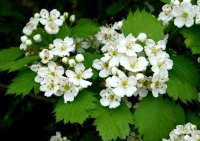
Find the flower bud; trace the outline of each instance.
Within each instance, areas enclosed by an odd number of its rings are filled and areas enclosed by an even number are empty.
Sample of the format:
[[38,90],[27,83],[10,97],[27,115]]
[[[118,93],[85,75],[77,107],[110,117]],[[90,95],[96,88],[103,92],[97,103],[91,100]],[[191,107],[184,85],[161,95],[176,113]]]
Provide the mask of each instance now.
[[70,67],[74,67],[76,63],[74,59],[69,59],[68,63]]
[[198,129],[197,128],[195,125],[191,125],[191,129],[194,130]]
[[74,14],[70,16],[70,22],[72,22],[72,24],[75,20],[75,15]]
[[39,13],[35,13],[34,16],[34,18],[40,18],[40,14]]
[[60,19],[64,21],[65,20],[65,16],[61,15],[60,18]]
[[40,34],[36,34],[33,38],[36,42],[41,42],[42,38],[41,40],[41,35]]
[[75,56],[75,60],[80,63],[81,62],[85,61],[84,60],[84,56],[82,54],[78,54]]
[[65,18],[68,18],[69,14],[68,12],[64,12],[64,14],[63,14]]
[[67,63],[69,59],[67,57],[63,57],[62,60],[63,63],[66,64],[67,64]]
[[148,36],[144,33],[140,33],[137,38],[138,40],[142,42],[146,41],[147,37]]
[[32,41],[28,39],[27,39],[25,43],[26,43],[27,47],[28,46],[32,45]]
[[26,37],[25,35],[21,37],[21,41],[24,42],[26,42],[27,38],[28,40],[27,35]]
[[198,62],[199,64],[200,62],[200,58],[199,56],[197,60]]
[[49,49],[53,49],[54,47],[54,45],[53,44],[49,44]]

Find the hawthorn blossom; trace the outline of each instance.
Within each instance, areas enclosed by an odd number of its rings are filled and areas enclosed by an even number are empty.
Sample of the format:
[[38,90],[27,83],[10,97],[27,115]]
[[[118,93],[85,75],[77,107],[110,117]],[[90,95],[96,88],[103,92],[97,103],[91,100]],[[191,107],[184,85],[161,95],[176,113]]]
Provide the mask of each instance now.
[[174,7],[170,4],[167,4],[163,6],[162,9],[163,10],[159,15],[158,19],[164,22],[162,23],[165,25],[169,23],[169,20],[170,22],[173,18],[172,12],[173,8]]
[[43,49],[42,52],[39,53],[39,55],[42,60],[40,61],[44,64],[47,64],[52,58],[53,60],[53,56],[52,52],[47,49]]
[[23,33],[26,35],[31,35],[34,29],[35,30],[36,30],[39,22],[39,20],[40,19],[36,18],[31,17],[30,20],[23,29]]
[[87,41],[86,41],[82,38],[75,38],[74,41],[76,48],[77,53],[81,53],[85,52],[85,50],[89,48],[89,45]]

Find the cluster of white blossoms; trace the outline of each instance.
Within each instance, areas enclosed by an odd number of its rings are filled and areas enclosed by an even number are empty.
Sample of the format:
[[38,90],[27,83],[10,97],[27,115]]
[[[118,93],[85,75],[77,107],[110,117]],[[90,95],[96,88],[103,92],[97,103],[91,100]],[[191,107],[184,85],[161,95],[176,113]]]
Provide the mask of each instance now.
[[174,128],[170,133],[169,135],[170,137],[170,139],[164,139],[161,141],[199,141],[200,139],[200,130],[197,130],[196,126],[190,123],[185,124],[187,125],[177,125],[175,130]]
[[189,27],[190,27],[195,24],[200,24],[200,0],[197,1],[197,5],[193,5],[191,2],[191,0],[171,0],[171,2],[170,4],[166,4],[162,7],[162,11],[159,15],[159,17],[158,19],[162,21],[164,25],[168,24],[169,22],[173,20],[175,25],[180,28],[184,26]]
[[154,97],[158,97],[159,94],[165,94],[167,86],[166,83],[168,80],[168,70],[172,69],[173,63],[169,56],[165,51],[166,45],[166,39],[156,42],[152,39],[148,39],[146,33],[140,33],[136,38],[131,33],[127,36],[121,33],[122,21],[117,22],[112,26],[105,26],[101,27],[99,32],[96,35],[97,40],[102,44],[101,50],[103,54],[102,58],[94,60],[93,65],[94,68],[100,71],[99,74],[100,77],[105,79],[105,87],[100,93],[101,99],[100,101],[103,106],[109,106],[109,108],[115,108],[119,106],[122,98],[131,97],[133,96],[146,97],[149,91],[151,91]]
[[71,141],[66,137],[62,137],[60,132],[56,132],[56,135],[54,135],[50,137],[50,141]]

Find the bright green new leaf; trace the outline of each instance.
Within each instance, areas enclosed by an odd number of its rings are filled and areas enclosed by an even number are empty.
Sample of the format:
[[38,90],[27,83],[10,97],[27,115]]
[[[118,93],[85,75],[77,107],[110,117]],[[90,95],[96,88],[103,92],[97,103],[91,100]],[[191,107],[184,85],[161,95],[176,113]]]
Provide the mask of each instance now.
[[73,37],[86,38],[90,36],[92,36],[96,34],[99,30],[99,25],[95,22],[89,19],[80,19],[75,27],[72,28],[71,33]]
[[191,101],[197,98],[197,92],[198,94],[197,87],[199,86],[200,82],[200,74],[198,70],[197,66],[195,66],[193,62],[189,59],[182,56],[175,56],[177,57],[172,57],[172,59],[174,63],[173,68],[169,73],[169,80],[167,83],[168,88],[167,89],[167,94],[173,98],[175,100],[177,100],[179,98],[182,102],[187,103],[187,101]]
[[167,4],[170,4],[171,0],[159,0]]
[[95,125],[97,130],[104,141],[112,140],[116,140],[118,138],[123,138],[123,137],[128,135],[130,131],[130,129],[129,124],[133,124],[133,118],[132,114],[126,105],[127,104],[122,103],[118,108],[114,109],[110,109],[106,107],[103,107],[100,105],[97,107],[92,116],[93,117],[95,118],[94,125]]
[[29,69],[25,69],[19,72],[17,77],[14,78],[12,82],[9,86],[7,92],[7,94],[24,95],[23,96],[27,95],[32,91],[30,90],[34,89],[34,93],[38,93],[39,91],[39,84],[34,81],[34,77],[35,78],[37,74]]
[[15,60],[22,56],[23,54],[23,52],[17,47],[12,47],[12,48],[0,50],[0,64],[3,63],[4,63]]
[[71,28],[66,25],[68,24],[64,23],[60,29],[59,32],[56,36],[58,38],[63,39],[68,36],[71,36]]
[[137,11],[133,14],[130,10],[128,17],[126,18],[128,19],[123,21],[123,32],[126,36],[127,35],[131,33],[136,37],[142,32],[147,34],[148,38],[152,39],[156,41],[162,40],[165,37],[163,33],[164,28],[160,22],[152,15],[144,10],[140,12],[139,10],[135,10]]
[[65,124],[66,123],[70,122],[71,123],[78,123],[82,124],[89,116],[91,113],[91,109],[92,111],[95,107],[94,101],[96,100],[93,93],[90,92],[86,90],[81,90],[78,95],[73,102],[64,103],[63,97],[60,99],[55,108],[54,111],[57,123],[58,122],[63,120]]
[[193,26],[189,28],[184,28],[181,32],[186,39],[185,41],[186,47],[191,48],[192,53],[195,54],[200,54],[200,27],[198,26]]
[[39,58],[39,56],[30,56],[28,57],[27,57],[20,59],[15,62],[14,61],[14,65],[13,63],[11,67],[10,65],[10,71],[9,69],[10,72],[15,71],[20,69],[26,65],[33,62],[38,60]]
[[[161,98],[147,97],[140,103],[134,114],[134,119],[135,127],[139,129],[138,130],[141,137],[142,135],[145,141],[161,141],[163,137],[164,138],[168,137],[170,131],[175,127],[177,123],[183,123],[184,121],[184,113],[181,107],[176,105],[173,103],[167,100],[165,100]],[[179,115],[177,114],[175,113],[179,113]],[[176,119],[179,118],[181,119]]]

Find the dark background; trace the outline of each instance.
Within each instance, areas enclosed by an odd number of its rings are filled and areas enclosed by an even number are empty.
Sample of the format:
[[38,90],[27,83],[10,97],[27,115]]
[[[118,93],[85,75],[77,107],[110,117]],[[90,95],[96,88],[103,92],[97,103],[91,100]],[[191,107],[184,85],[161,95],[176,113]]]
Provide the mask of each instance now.
[[[71,124],[64,125],[62,122],[55,124],[54,114],[52,113],[55,102],[50,99],[46,98],[42,96],[35,96],[31,94],[23,98],[23,97],[11,95],[5,95],[7,86],[15,75],[17,73],[0,72],[0,135],[1,141],[12,141],[16,140],[23,141],[45,141],[49,140],[50,136],[54,135],[56,131],[61,131],[62,134],[68,136],[71,140],[75,140],[79,141],[87,132],[93,132],[95,133],[91,133],[95,135],[99,134],[95,132],[95,127],[92,127],[92,120],[89,120],[84,123],[84,125],[69,125]],[[113,23],[115,21],[121,20],[126,17],[127,13],[131,10],[136,10],[136,8],[144,8],[148,11],[156,15],[161,9],[162,3],[157,0],[149,0],[148,2],[154,6],[155,10],[153,11],[150,10],[143,0],[58,0],[0,0],[0,49],[11,47],[18,47],[20,43],[20,38],[22,35],[22,30],[25,25],[33,14],[40,11],[40,9],[44,8],[50,10],[54,9],[58,9],[62,13],[66,11],[71,14],[75,14],[78,19],[82,17],[86,18],[90,18],[97,21],[101,24],[109,23]]]

